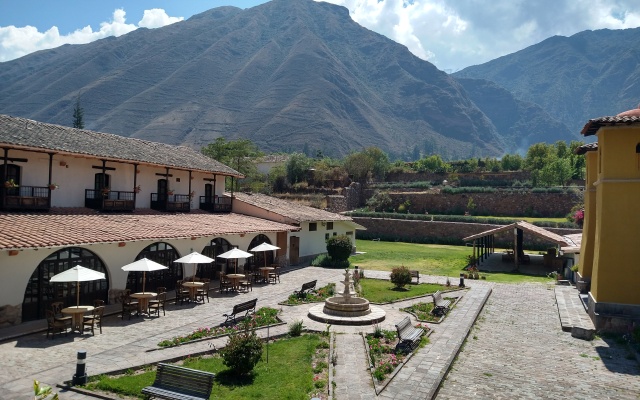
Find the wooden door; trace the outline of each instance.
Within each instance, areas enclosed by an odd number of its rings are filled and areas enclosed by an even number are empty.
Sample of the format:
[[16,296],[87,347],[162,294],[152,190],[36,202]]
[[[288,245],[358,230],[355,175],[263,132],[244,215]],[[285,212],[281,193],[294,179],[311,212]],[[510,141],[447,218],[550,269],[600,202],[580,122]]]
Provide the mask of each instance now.
[[290,239],[290,247],[289,252],[290,250],[289,256],[291,266],[292,265],[297,265],[299,262],[299,244],[300,238],[296,236],[291,236]]

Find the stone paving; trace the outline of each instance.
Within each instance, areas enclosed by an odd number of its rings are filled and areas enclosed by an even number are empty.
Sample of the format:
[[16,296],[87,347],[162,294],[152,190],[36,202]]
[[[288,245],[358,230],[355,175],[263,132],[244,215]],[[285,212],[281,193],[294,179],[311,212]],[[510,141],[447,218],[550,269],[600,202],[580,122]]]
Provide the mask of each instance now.
[[532,284],[520,284],[516,285],[496,284],[463,349],[458,356],[437,395],[436,399],[557,399],[562,398],[585,399],[638,399],[640,395],[640,371],[638,363],[630,357],[623,347],[609,340],[597,339],[591,342],[573,338],[570,334],[561,330],[554,293],[554,285]]
[[[482,281],[466,281],[471,287],[443,324],[435,325],[430,344],[416,353],[378,397],[387,399],[430,398],[481,398],[635,398],[640,391],[638,365],[627,359],[615,345],[599,340],[588,342],[576,339],[561,331],[552,288],[542,284],[512,285],[492,284]],[[204,305],[168,306],[167,315],[159,318],[134,318],[122,321],[117,315],[106,318],[102,335],[69,335],[46,340],[43,332],[0,342],[0,354],[3,373],[0,377],[0,399],[32,399],[32,379],[51,385],[70,379],[75,371],[76,352],[86,350],[89,376],[209,351],[213,347],[223,347],[226,337],[156,351],[159,340],[188,333],[200,327],[218,325],[234,304],[258,297],[258,305],[282,308],[281,318],[287,323],[302,320],[307,328],[322,331],[327,325],[307,319],[308,305],[292,307],[276,305],[309,279],[318,279],[318,287],[342,280],[343,271],[308,267],[283,273],[280,285],[254,286],[253,292],[233,295],[217,295]],[[369,399],[376,398],[360,332],[372,332],[372,326],[331,326],[336,336],[336,399]],[[407,301],[383,306],[387,316],[381,328],[394,330],[394,324],[406,316],[398,309],[416,301]],[[446,378],[444,386],[436,393],[439,384],[479,313],[479,318],[463,351]],[[62,399],[86,399],[85,395],[58,389]],[[270,328],[270,336],[285,334],[289,329],[284,325]],[[388,272],[366,271],[367,277],[388,278]],[[423,277],[424,281],[444,283],[446,277]],[[480,312],[487,297],[487,306]],[[266,335],[264,328],[258,334]]]

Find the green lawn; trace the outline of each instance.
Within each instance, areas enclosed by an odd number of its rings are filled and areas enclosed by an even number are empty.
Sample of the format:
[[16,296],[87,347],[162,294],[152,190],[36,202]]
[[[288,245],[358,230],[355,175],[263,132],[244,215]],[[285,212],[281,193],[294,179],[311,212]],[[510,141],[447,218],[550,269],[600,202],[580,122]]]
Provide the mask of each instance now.
[[448,289],[444,285],[434,284],[410,284],[401,289],[396,289],[394,285],[390,281],[377,279],[369,279],[365,278],[360,280],[361,291],[360,295],[371,302],[378,303],[384,303],[434,293],[439,290],[444,290]]
[[[451,277],[451,285],[457,285],[460,274],[467,264],[467,256],[472,254],[472,247],[398,242],[391,242],[364,240],[356,240],[357,250],[367,253],[349,257],[351,264],[356,265],[365,270],[374,270],[391,271],[392,268],[403,265],[411,270],[418,270],[421,274]],[[543,275],[543,277],[512,273],[482,273],[488,281],[508,283],[531,282],[547,283],[551,280]]]
[[[221,358],[217,357],[187,359],[183,366],[216,373],[215,383],[210,399],[308,399],[314,388],[313,375],[311,361],[316,348],[320,344],[321,338],[317,335],[304,335],[299,337],[269,343],[269,364],[266,363],[266,347],[263,353],[263,360],[258,363],[252,376],[245,378],[240,378],[231,373],[223,364]],[[139,396],[143,387],[151,385],[155,377],[155,371],[148,371],[140,373],[122,376],[114,379],[107,376],[101,376],[99,381],[90,383],[89,386],[130,396]]]
[[570,222],[564,217],[559,217],[555,218],[549,217],[522,217],[518,216],[514,217],[492,216],[486,216],[474,215],[474,217],[479,217],[496,219],[513,220],[519,220],[517,221],[523,220],[530,223],[537,222],[552,222],[556,223],[563,222]]

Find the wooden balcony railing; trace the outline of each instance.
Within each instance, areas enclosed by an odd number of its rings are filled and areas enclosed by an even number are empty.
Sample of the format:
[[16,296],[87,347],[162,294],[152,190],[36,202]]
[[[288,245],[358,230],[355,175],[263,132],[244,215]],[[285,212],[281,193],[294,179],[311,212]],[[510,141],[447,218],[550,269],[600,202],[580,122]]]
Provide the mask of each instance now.
[[165,194],[163,195],[156,193],[151,193],[151,203],[150,205],[151,209],[162,211],[177,212],[190,212],[190,205],[191,197],[187,194],[175,194],[169,195]]
[[216,197],[204,196],[200,196],[200,204],[199,209],[214,213],[228,213],[232,211],[232,197],[222,197],[214,196]]
[[21,211],[42,210],[47,211],[50,209],[51,199],[51,191],[49,187],[27,186],[21,186],[15,187],[0,187],[0,208],[4,210],[14,210]]
[[107,192],[106,191],[91,189],[85,189],[85,207],[105,211],[131,211],[135,210],[135,196],[133,191],[117,191],[111,190]]

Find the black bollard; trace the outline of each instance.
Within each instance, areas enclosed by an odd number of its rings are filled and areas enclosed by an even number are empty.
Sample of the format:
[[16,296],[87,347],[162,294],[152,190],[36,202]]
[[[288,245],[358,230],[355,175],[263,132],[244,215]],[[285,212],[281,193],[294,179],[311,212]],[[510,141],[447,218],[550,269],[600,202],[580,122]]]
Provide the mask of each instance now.
[[465,287],[464,278],[464,274],[462,273],[460,273],[460,280],[459,287]]
[[77,359],[76,374],[73,376],[72,385],[83,385],[87,383],[88,379],[86,372],[86,351],[80,350],[77,354]]

